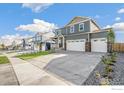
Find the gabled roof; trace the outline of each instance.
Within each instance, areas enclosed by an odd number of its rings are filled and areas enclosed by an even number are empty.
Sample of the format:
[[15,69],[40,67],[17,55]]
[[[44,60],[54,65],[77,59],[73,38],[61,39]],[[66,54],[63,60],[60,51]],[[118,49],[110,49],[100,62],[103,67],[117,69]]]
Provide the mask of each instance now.
[[81,21],[90,20],[88,19],[90,18],[86,17],[77,16],[75,17],[66,25],[64,26],[67,26],[71,24],[74,24]]
[[74,17],[67,25],[66,25],[63,27],[69,26],[69,25],[78,23],[88,21],[92,21],[100,30],[100,28],[96,23],[94,20],[89,17],[79,16]]

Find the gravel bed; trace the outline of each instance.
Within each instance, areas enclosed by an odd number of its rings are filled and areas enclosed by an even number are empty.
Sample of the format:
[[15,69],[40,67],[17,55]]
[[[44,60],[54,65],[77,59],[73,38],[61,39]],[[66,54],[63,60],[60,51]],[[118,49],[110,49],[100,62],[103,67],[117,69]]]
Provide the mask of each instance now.
[[[113,64],[115,65],[113,67],[112,65],[114,72],[111,73],[112,79],[109,79],[110,86],[111,85],[124,85],[124,53],[119,53],[117,57],[117,62]],[[99,80],[96,76],[96,72],[99,72],[101,76],[102,76],[104,72],[102,71],[104,71],[104,67],[105,65],[101,62],[100,62],[93,71],[93,73],[92,71],[88,78],[82,85],[100,85],[100,78]]]

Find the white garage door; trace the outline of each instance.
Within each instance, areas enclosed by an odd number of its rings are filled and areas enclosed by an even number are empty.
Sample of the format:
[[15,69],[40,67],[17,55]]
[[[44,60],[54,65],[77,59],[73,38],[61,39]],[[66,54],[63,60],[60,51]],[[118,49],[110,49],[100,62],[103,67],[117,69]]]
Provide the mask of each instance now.
[[94,52],[107,52],[107,39],[105,38],[98,38],[96,39],[91,39],[91,51]]
[[67,48],[67,50],[74,51],[85,51],[85,39],[78,39],[74,40],[67,40],[66,44]]

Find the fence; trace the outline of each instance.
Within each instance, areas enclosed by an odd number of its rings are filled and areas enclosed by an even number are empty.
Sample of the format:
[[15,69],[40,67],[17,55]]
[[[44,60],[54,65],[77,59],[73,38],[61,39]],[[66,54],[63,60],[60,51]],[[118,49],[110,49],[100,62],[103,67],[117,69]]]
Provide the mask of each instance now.
[[112,50],[116,52],[124,52],[124,43],[116,43],[112,44]]

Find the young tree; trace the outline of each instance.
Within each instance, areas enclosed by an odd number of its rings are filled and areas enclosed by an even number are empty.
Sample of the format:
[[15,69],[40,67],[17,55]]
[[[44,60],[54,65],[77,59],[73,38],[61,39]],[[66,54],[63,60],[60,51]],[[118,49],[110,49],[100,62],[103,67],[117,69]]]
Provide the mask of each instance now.
[[110,53],[113,52],[112,47],[112,45],[115,41],[115,35],[113,29],[111,27],[110,31],[108,31],[107,37],[109,45],[109,51]]
[[3,44],[1,44],[2,48],[3,51],[5,49],[5,45]]

